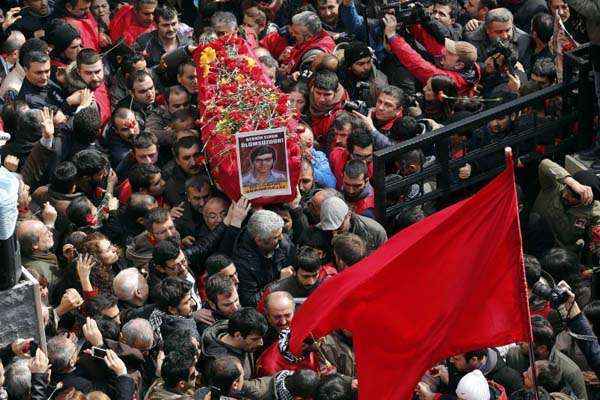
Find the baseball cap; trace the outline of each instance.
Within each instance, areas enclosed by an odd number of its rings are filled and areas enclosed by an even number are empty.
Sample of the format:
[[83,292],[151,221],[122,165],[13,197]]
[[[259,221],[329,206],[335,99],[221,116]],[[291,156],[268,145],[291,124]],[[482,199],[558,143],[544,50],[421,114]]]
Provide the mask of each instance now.
[[445,41],[445,47],[447,51],[458,56],[461,61],[466,62],[475,62],[477,59],[477,49],[471,44],[467,42],[463,41],[456,41],[446,38]]
[[345,201],[337,197],[332,197],[325,200],[321,205],[320,218],[320,222],[315,226],[324,231],[330,231],[339,229],[349,211],[349,208]]

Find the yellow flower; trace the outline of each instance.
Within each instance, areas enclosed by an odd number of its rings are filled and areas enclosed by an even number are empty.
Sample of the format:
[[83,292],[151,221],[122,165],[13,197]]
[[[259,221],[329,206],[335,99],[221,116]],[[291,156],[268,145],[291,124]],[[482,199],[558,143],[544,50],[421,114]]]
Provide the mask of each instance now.
[[249,67],[253,67],[256,63],[256,62],[253,58],[249,57],[246,57],[246,61]]
[[200,58],[200,62],[202,65],[206,65],[211,63],[216,60],[216,51],[211,47],[206,47],[201,53]]
[[208,75],[210,70],[210,66],[207,64],[202,64],[203,73],[203,77],[209,76]]
[[244,81],[245,77],[241,74],[237,74],[235,77],[235,79],[237,82],[241,82]]

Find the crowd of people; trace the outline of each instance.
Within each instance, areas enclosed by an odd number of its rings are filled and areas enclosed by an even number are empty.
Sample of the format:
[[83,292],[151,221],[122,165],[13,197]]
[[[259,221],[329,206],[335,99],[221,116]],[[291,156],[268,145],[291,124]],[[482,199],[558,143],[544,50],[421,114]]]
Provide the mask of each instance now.
[[[597,0],[426,0],[387,7],[379,2],[352,0],[208,0],[4,0],[0,5],[0,108],[2,166],[0,172],[0,289],[8,289],[20,281],[20,264],[39,282],[46,350],[32,338],[20,338],[0,350],[0,399],[23,400],[68,399],[290,399],[343,400],[356,398],[360,388],[351,332],[339,329],[324,337],[307,340],[300,356],[289,351],[290,323],[306,298],[323,282],[376,251],[396,231],[439,209],[433,202],[414,207],[384,227],[375,218],[372,153],[561,81],[563,53],[591,40],[592,64],[599,66],[600,19]],[[528,343],[457,354],[430,369],[415,389],[415,399],[532,399],[536,380],[540,399],[600,399],[600,349],[592,333],[600,328],[600,302],[594,285],[600,240],[600,183],[591,171],[572,175],[549,158],[554,138],[515,148],[522,205],[521,218],[534,340],[535,370],[530,367]],[[222,193],[203,162],[196,64],[192,56],[197,46],[229,34],[244,38],[274,84],[287,94],[300,120],[297,130],[302,156],[297,196],[288,203],[255,207],[245,198],[231,199]],[[560,118],[560,99],[554,98],[517,113],[495,118],[478,129],[451,136],[449,154],[453,160],[531,126],[534,121]],[[386,168],[386,175],[408,176],[435,162],[431,147],[406,152]],[[493,154],[477,162],[464,163],[451,178],[463,182],[504,162]],[[435,190],[436,182],[429,179],[392,196],[398,203]],[[252,156],[253,169],[273,167],[273,156],[268,151]],[[268,169],[247,178],[262,184],[277,173]],[[598,145],[584,155],[595,160],[600,154]]]

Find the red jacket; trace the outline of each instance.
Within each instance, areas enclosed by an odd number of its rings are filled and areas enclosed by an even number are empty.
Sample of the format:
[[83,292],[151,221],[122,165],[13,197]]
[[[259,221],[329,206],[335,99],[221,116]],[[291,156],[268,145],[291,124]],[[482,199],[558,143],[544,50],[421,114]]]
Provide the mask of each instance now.
[[350,208],[357,214],[365,216],[372,218],[374,215],[375,202],[374,197],[374,192],[371,191],[369,195],[354,202],[349,202],[351,201],[346,200]]
[[272,55],[278,59],[283,64],[291,65],[290,73],[295,71],[299,68],[299,64],[304,54],[311,50],[317,49],[327,53],[332,53],[335,47],[335,43],[328,33],[323,30],[319,33],[303,43],[290,48],[286,38],[280,35],[277,31],[269,34],[259,41],[260,46],[267,48]]
[[398,59],[403,66],[407,68],[412,75],[424,85],[433,75],[444,75],[453,79],[457,86],[458,93],[461,95],[469,95],[480,78],[479,68],[476,64],[475,77],[474,82],[468,82],[460,72],[442,69],[437,67],[426,60],[407,43],[403,37],[396,35],[388,40],[391,51]]
[[295,371],[303,369],[310,369],[316,372],[319,372],[318,358],[314,352],[310,352],[308,356],[304,357],[301,361],[296,363],[286,360],[282,355],[279,348],[279,342],[277,341],[265,350],[257,361],[257,365],[256,378],[267,376],[270,376],[280,371],[285,370]]
[[111,21],[109,27],[109,34],[114,44],[122,37],[127,45],[130,46],[136,41],[138,37],[147,32],[155,30],[156,26],[154,22],[151,25],[145,26],[139,24],[135,15],[135,11],[132,5],[124,5],[116,12]]
[[[349,159],[349,154],[346,148],[339,147],[335,147],[330,153],[330,158],[329,158],[331,169],[336,179],[337,185],[337,189],[340,190],[342,189],[343,179],[343,173],[345,165]],[[372,179],[373,173],[373,163],[369,162],[367,165],[368,169],[368,177]]]
[[81,39],[83,48],[90,48],[98,52],[100,51],[100,33],[98,23],[90,12],[88,12],[85,18],[81,19],[69,17],[65,17],[64,20],[79,32]]
[[102,125],[104,127],[111,117],[111,105],[109,93],[105,83],[103,83],[97,88],[93,91],[96,103],[100,112],[100,117]]

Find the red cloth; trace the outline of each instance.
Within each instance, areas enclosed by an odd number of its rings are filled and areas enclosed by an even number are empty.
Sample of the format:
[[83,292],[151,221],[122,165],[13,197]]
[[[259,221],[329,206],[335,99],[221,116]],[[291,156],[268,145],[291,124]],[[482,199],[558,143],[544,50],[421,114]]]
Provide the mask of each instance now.
[[310,369],[316,372],[319,370],[318,360],[314,352],[310,352],[308,356],[304,357],[299,363],[294,363],[287,360],[282,356],[279,347],[279,342],[276,341],[261,355],[257,361],[257,365],[256,378],[267,376],[270,376],[280,371],[285,370],[295,371],[303,369]]
[[475,85],[470,83],[458,72],[439,68],[427,61],[408,44],[403,37],[396,35],[389,40],[390,49],[404,67],[406,67],[412,75],[424,85],[425,85],[429,78],[435,75],[444,75],[449,77],[454,80],[457,86],[458,93],[461,95],[469,95],[472,91]]
[[104,127],[111,117],[111,105],[109,93],[105,83],[103,83],[97,88],[93,91],[95,99],[99,109],[101,122],[103,127]]
[[115,14],[111,20],[109,27],[109,33],[111,40],[115,43],[122,37],[127,45],[130,46],[136,41],[138,37],[145,33],[156,29],[155,22],[147,26],[141,25],[138,23],[133,6],[125,4]]
[[[241,197],[237,158],[234,135],[218,134],[214,133],[215,121],[204,124],[201,130],[201,135],[205,148],[204,152],[217,187],[231,199],[236,201]],[[197,47],[192,58],[197,61],[197,70],[199,91],[198,102],[199,115],[203,115],[206,108],[205,104],[211,101],[220,101],[223,96],[214,92],[215,83],[208,82],[212,74],[205,77],[199,60],[203,50],[208,47],[222,48],[226,44],[236,47],[238,54],[254,58],[254,54],[246,41],[242,38],[236,35],[222,37],[215,41]],[[251,201],[254,206],[278,203],[290,202],[295,198],[297,184],[300,172],[300,162],[301,158],[298,135],[294,133],[298,121],[294,118],[290,118],[285,122],[288,133],[287,137],[288,169],[290,175],[291,189],[291,195],[260,197]],[[264,72],[265,68],[261,67],[260,75],[257,80],[265,84],[273,86],[271,81]],[[255,64],[261,66],[260,62]]]
[[290,345],[293,352],[300,351],[303,340],[311,335],[322,337],[336,329],[347,329],[352,332],[360,384],[359,399],[410,399],[420,378],[431,365],[452,355],[477,349],[530,340],[531,334],[513,167],[509,167],[476,195],[440,211],[395,235],[373,254],[323,283],[307,300],[294,316],[291,328],[292,335]]
[[81,19],[69,17],[64,18],[65,21],[76,29],[80,34],[83,48],[90,48],[98,52],[100,51],[100,33],[98,23],[90,12],[88,12],[85,18]]
[[[337,184],[336,185],[338,190],[342,190],[343,178],[343,174],[344,168],[346,164],[349,159],[349,154],[346,148],[340,147],[335,147],[330,153],[329,157],[330,165],[332,171],[336,179]],[[367,165],[368,169],[368,177],[372,179],[373,173],[373,163],[369,162]]]

